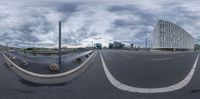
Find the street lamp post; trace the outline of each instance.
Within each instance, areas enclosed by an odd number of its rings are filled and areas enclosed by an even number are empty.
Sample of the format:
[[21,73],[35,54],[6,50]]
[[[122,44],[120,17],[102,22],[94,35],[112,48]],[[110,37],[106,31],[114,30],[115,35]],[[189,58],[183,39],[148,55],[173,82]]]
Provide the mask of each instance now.
[[147,51],[147,46],[148,48],[147,43],[147,37],[145,40],[145,47]]
[[92,50],[94,50],[94,45],[92,40]]
[[58,48],[59,54],[59,66],[61,66],[61,21],[59,21],[59,50]]
[[8,52],[8,41],[6,44],[6,52]]
[[[78,41],[78,42],[80,46],[80,38]],[[80,48],[79,46],[77,51],[78,51],[79,54],[79,48]]]

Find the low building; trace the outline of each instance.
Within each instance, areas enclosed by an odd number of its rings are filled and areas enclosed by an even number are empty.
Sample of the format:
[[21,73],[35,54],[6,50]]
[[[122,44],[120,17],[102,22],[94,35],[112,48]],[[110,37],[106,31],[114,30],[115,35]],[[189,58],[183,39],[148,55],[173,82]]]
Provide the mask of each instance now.
[[126,45],[120,42],[114,41],[113,43],[109,43],[109,48],[112,49],[119,49],[124,47]]
[[94,45],[95,49],[102,49],[102,44],[100,43],[95,43]]

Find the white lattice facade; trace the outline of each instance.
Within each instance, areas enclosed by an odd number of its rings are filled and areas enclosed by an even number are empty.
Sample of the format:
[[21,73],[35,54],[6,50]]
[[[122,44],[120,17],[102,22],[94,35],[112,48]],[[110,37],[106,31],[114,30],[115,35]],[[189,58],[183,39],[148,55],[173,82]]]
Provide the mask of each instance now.
[[162,20],[159,20],[155,27],[154,26],[153,37],[153,48],[156,49],[176,49],[193,50],[194,48],[194,38],[188,33],[183,29],[176,25],[170,22]]

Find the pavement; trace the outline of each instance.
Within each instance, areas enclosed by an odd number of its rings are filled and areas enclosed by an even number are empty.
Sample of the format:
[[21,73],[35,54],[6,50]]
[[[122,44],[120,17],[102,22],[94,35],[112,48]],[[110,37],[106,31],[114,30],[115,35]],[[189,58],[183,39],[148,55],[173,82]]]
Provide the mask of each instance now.
[[[184,87],[179,90],[169,92],[159,93],[149,94],[151,93],[141,93],[129,92],[121,90],[112,85],[108,79],[105,73],[99,53],[96,53],[92,60],[88,63],[89,67],[87,71],[82,75],[76,79],[72,81],[68,82],[64,84],[54,85],[40,85],[31,83],[23,80],[16,76],[4,63],[1,54],[0,57],[0,99],[198,99],[200,96],[200,69],[199,65],[200,59],[198,59],[197,66],[195,70],[194,74],[190,82]],[[147,88],[156,88],[168,86],[176,83],[181,81],[191,70],[196,58],[198,54],[197,52],[179,53],[155,54],[150,52],[146,53],[128,51],[120,50],[100,50],[107,67],[111,74],[119,81],[124,84],[136,87]]]
[[[10,58],[13,62],[24,69],[25,69],[32,72],[36,73],[45,74],[50,74],[61,73],[72,69],[78,66],[84,61],[88,58],[84,56],[88,54],[93,50],[88,50],[90,51],[86,51],[77,53],[71,53],[64,55],[62,55],[62,62],[59,70],[55,72],[50,71],[48,68],[50,64],[54,63],[58,64],[58,56],[56,55],[47,56],[43,55],[39,55],[35,56],[30,54],[24,54],[23,52],[11,51],[8,52],[8,56],[14,56],[17,58],[13,60],[14,59]],[[24,66],[23,60],[26,60],[28,63],[28,65]],[[81,58],[82,61],[80,62],[76,62],[77,57],[78,58]]]

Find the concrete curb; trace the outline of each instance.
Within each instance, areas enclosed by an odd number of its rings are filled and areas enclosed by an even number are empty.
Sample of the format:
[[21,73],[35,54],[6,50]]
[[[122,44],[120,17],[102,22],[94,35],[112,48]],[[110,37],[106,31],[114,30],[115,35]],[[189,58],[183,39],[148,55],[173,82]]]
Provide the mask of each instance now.
[[85,65],[89,62],[96,52],[95,50],[89,57],[86,61],[77,67],[73,69],[66,72],[61,73],[57,74],[40,74],[28,71],[22,68],[11,61],[5,54],[6,53],[3,53],[4,59],[5,61],[11,69],[15,74],[23,79],[24,79],[31,82],[42,84],[57,84],[66,82],[74,79],[81,75],[88,67],[88,65]]

